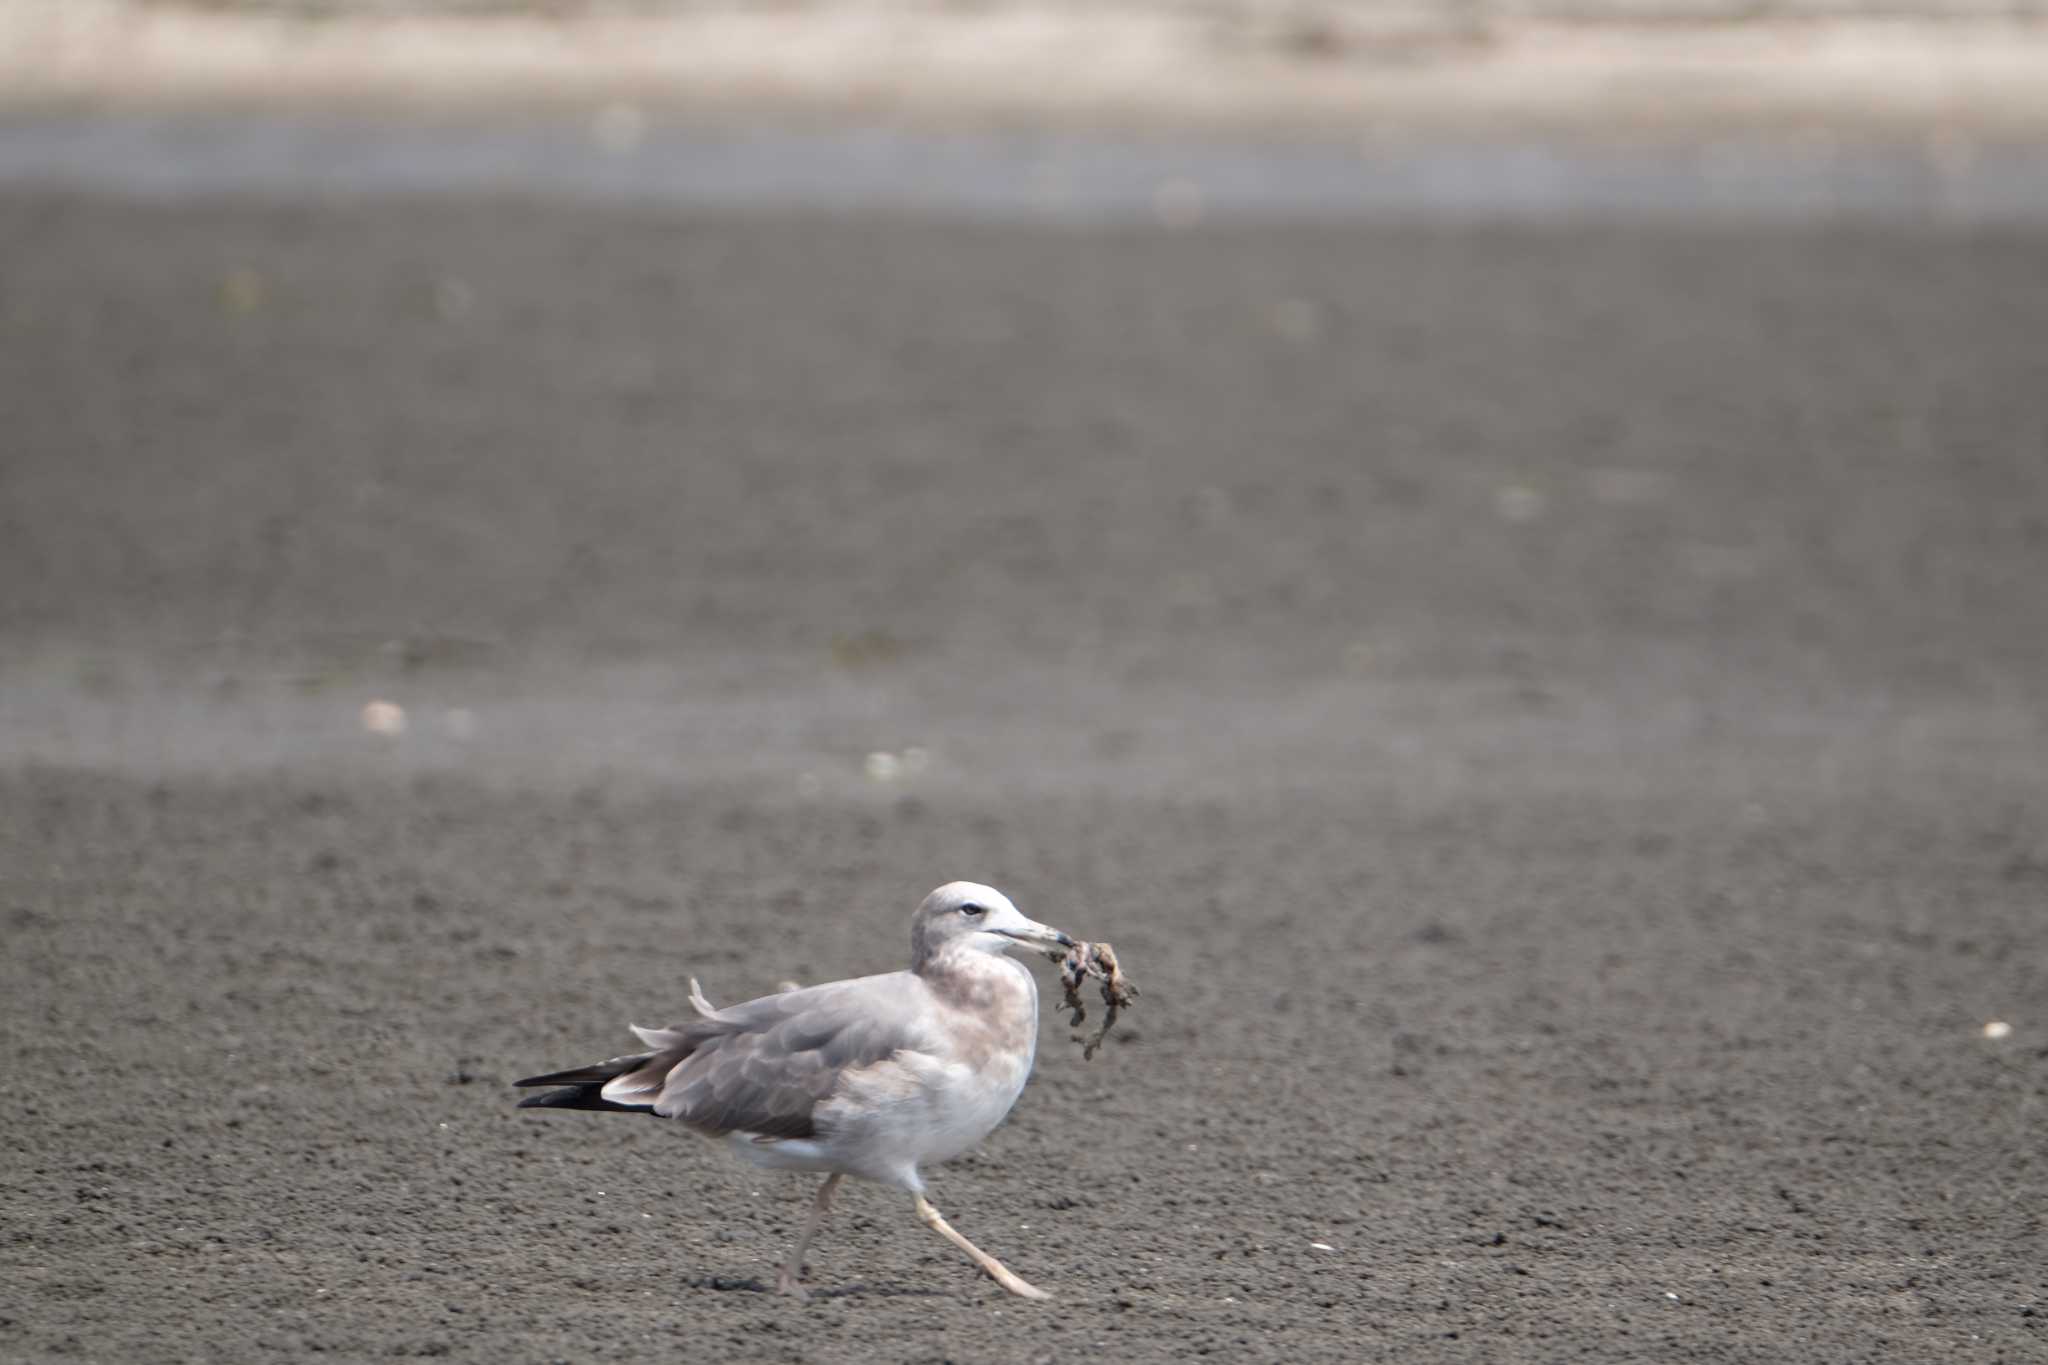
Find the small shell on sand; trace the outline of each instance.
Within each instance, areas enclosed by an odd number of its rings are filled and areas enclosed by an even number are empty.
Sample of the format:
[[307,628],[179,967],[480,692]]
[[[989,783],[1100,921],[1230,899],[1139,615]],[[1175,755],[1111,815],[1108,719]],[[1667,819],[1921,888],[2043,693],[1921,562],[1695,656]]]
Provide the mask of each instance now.
[[384,700],[372,700],[364,705],[361,712],[361,724],[363,729],[372,734],[388,737],[395,737],[404,733],[407,725],[407,718],[404,709],[395,703]]

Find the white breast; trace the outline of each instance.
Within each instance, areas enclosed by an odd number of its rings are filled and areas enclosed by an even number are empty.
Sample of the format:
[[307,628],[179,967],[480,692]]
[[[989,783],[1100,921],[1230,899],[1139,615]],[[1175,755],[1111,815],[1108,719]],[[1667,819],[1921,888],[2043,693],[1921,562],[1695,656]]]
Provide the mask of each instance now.
[[854,1173],[912,1190],[923,1189],[915,1168],[952,1159],[973,1148],[1003,1121],[1022,1092],[1035,1058],[1038,1006],[1036,984],[1022,964],[998,955],[978,954],[969,1007],[933,999],[935,1028],[923,1048],[899,1050],[890,1060],[850,1075],[817,1114],[831,1147]]

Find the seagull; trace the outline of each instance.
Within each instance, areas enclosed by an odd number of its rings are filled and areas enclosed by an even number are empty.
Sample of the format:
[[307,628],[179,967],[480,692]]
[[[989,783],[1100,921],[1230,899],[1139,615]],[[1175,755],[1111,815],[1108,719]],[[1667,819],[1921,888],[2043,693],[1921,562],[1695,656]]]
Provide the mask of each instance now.
[[630,1026],[647,1050],[587,1066],[520,1080],[518,1087],[558,1087],[524,1099],[519,1106],[643,1113],[680,1122],[757,1166],[824,1173],[809,1216],[777,1279],[777,1291],[809,1298],[799,1282],[805,1253],[845,1175],[857,1176],[908,1192],[920,1221],[957,1246],[1004,1289],[1028,1299],[1049,1298],[955,1230],[928,1201],[920,1167],[952,1160],[977,1145],[1004,1120],[1021,1093],[1033,1065],[1038,1029],[1038,993],[1033,976],[1008,949],[1064,950],[1075,946],[1068,934],[1025,917],[1001,891],[959,880],[931,891],[912,915],[910,970],[792,989],[722,1009],[710,1005],[693,977],[689,997],[697,1017],[661,1030]]

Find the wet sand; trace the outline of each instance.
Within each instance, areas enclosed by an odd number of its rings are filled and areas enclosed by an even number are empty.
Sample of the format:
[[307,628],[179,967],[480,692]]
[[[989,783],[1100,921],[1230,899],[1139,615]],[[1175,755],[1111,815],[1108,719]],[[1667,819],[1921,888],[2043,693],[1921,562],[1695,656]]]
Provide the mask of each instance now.
[[[2048,409],[2037,380],[2047,248],[2025,233],[1852,229],[957,225],[865,214],[722,214],[488,200],[129,204],[15,189],[0,204],[0,763],[0,1025],[18,1108],[0,1162],[0,1354],[9,1359],[634,1359],[2023,1360],[2048,1354],[2046,1017]],[[810,1194],[651,1121],[515,1112],[512,1077],[594,1056],[680,1011],[689,974],[717,999],[901,964],[909,906],[960,875],[1003,885],[1028,913],[1118,945],[1146,996],[1093,1064],[1046,1018],[1038,1074],[1007,1126],[932,1182],[938,1207],[1060,1302],[1010,1301],[881,1190],[853,1188],[813,1253],[809,1306],[764,1293]],[[370,699],[405,707],[403,736],[363,733]]]

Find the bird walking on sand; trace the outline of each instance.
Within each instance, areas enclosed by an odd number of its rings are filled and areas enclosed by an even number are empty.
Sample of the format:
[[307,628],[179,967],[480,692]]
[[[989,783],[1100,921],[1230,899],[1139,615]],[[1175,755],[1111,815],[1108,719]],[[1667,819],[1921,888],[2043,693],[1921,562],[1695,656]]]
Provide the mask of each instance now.
[[709,1004],[693,978],[689,997],[698,1017],[665,1029],[631,1028],[648,1050],[517,1082],[521,1087],[560,1087],[522,1100],[521,1106],[647,1113],[681,1122],[758,1166],[824,1173],[809,1216],[777,1280],[778,1291],[808,1297],[799,1283],[804,1257],[844,1176],[857,1175],[909,1192],[920,1220],[961,1249],[1001,1287],[1026,1298],[1049,1298],[956,1231],[927,1200],[920,1167],[953,1159],[979,1143],[1005,1118],[1022,1091],[1034,1061],[1038,1021],[1038,988],[1029,970],[1006,954],[1014,946],[1057,951],[1075,946],[1068,934],[1026,918],[1002,893],[980,883],[952,882],[930,893],[912,916],[910,970],[795,989],[722,1009]]

